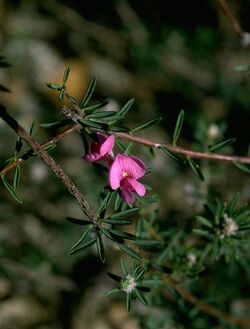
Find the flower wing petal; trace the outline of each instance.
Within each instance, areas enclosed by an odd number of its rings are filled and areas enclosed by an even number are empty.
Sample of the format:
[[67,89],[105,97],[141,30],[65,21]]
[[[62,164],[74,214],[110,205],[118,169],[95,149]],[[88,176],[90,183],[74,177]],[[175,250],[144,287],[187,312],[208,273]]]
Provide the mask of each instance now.
[[135,191],[139,196],[144,196],[146,192],[145,186],[141,183],[134,179],[128,178],[127,177],[127,181],[132,188],[131,189]]

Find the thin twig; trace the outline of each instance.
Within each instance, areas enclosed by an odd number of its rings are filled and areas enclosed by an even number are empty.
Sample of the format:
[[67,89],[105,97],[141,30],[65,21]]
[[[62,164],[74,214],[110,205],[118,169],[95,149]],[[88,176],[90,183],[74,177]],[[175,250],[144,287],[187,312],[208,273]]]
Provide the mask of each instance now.
[[88,203],[86,199],[75,185],[71,180],[64,172],[62,168],[57,164],[51,156],[44,151],[42,146],[35,141],[26,131],[22,126],[20,126],[16,120],[8,114],[4,106],[0,104],[0,116],[19,136],[29,145],[33,152],[37,153],[46,164],[52,171],[63,183],[66,188],[75,198],[83,211],[95,226],[97,223],[97,218],[94,212]]
[[250,318],[246,317],[237,317],[222,311],[212,306],[201,301],[195,296],[169,276],[165,274],[162,278],[164,282],[165,282],[175,289],[181,296],[182,298],[192,304],[198,309],[208,314],[224,321],[231,324],[232,325],[238,325],[242,327],[249,328],[250,328]]
[[[162,148],[166,148],[170,151],[174,153],[194,158],[211,160],[216,161],[236,162],[241,163],[250,164],[250,157],[248,156],[227,155],[216,153],[199,152],[176,146],[170,145],[172,144],[159,143],[140,137],[132,135],[125,133],[120,133],[116,132],[114,135],[122,139],[126,139],[139,144],[151,147],[158,149]],[[41,144],[40,147],[43,149],[50,145],[53,145],[71,133],[81,128],[81,125],[77,123],[70,126],[66,128],[61,132],[56,135],[52,138]],[[33,156],[33,151],[28,151],[16,160],[4,166],[0,172],[0,177],[4,175],[8,172],[14,169],[16,166],[21,164],[28,159]]]
[[[66,136],[77,130],[81,128],[80,124],[76,124],[68,127],[63,130],[51,138],[41,144],[40,145],[43,150],[49,146],[55,145],[62,139]],[[30,158],[34,156],[34,153],[32,149],[26,152],[21,156],[19,158],[3,167],[1,171],[0,172],[0,178],[8,172],[14,169],[19,165],[20,165]]]
[[227,18],[236,34],[241,38],[243,38],[244,32],[235,16],[234,16],[227,3],[226,0],[217,0],[218,4],[219,4],[220,8],[224,14]]
[[127,139],[136,143],[152,147],[158,149],[162,148],[166,148],[170,151],[174,153],[183,155],[194,158],[211,160],[215,160],[233,162],[247,163],[250,164],[250,156],[235,156],[225,155],[217,153],[213,153],[201,152],[195,151],[180,147],[174,146],[170,144],[158,143],[152,141],[141,137],[135,136],[125,133],[115,133],[116,136],[125,139]]

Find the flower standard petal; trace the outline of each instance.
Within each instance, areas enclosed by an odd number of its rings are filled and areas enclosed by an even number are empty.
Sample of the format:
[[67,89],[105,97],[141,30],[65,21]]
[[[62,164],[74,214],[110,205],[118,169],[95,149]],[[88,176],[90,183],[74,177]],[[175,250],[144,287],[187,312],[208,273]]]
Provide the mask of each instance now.
[[133,156],[130,156],[122,154],[117,154],[117,158],[119,161],[120,167],[121,167],[123,172],[127,174],[130,178],[138,179],[145,175],[146,169],[146,168],[143,162],[139,159]]

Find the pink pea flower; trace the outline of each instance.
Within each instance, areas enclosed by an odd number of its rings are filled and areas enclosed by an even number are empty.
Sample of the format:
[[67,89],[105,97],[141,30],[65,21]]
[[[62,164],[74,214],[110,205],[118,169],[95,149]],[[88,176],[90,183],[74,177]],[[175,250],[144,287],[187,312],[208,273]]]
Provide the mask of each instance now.
[[146,174],[146,168],[143,162],[139,159],[133,156],[130,156],[123,154],[118,153],[115,159],[110,168],[109,175],[109,182],[112,189],[115,190],[119,188],[121,189],[121,195],[122,199],[125,203],[132,204],[134,200],[133,192],[135,192],[140,196],[144,196],[146,192],[144,185],[137,180]]
[[99,160],[102,160],[108,157],[110,153],[111,153],[115,143],[115,136],[113,135],[109,135],[111,136],[98,132],[96,134],[97,141],[92,143],[90,149],[92,149],[90,153],[82,157],[85,160],[91,162],[95,162]]

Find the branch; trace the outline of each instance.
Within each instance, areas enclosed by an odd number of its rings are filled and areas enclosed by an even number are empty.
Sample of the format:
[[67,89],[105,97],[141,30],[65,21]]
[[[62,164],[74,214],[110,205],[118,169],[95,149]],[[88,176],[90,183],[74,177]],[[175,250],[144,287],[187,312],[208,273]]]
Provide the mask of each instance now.
[[[237,162],[241,163],[250,164],[250,157],[246,156],[222,155],[224,154],[215,153],[199,152],[180,147],[174,146],[170,144],[161,143],[157,143],[147,139],[125,133],[119,133],[117,132],[113,134],[120,139],[126,139],[139,144],[152,147],[158,149],[162,148],[166,148],[170,151],[174,153],[194,158],[212,160],[216,161]],[[59,141],[71,133],[81,128],[81,125],[77,123],[70,126],[66,128],[61,132],[56,135],[52,138],[46,141],[39,146],[43,149],[51,145],[55,145]],[[0,177],[4,175],[18,166],[31,157],[33,157],[33,150],[29,150],[19,158],[3,167],[0,173]]]
[[[44,149],[49,146],[52,145],[56,145],[60,140],[74,131],[75,131],[81,128],[82,127],[78,124],[74,124],[76,125],[70,125],[72,126],[66,128],[50,139],[49,139],[41,144],[40,145],[41,148]],[[23,154],[23,155],[14,161],[4,166],[0,172],[0,177],[1,177],[21,164],[30,158],[34,156],[34,153],[32,149]]]
[[233,156],[216,153],[199,152],[171,145],[172,144],[157,143],[147,139],[136,136],[130,135],[126,133],[115,133],[116,136],[122,138],[127,139],[136,143],[152,147],[158,149],[162,148],[166,148],[170,151],[174,153],[183,155],[188,156],[194,158],[211,160],[215,160],[231,162],[237,162],[250,164],[250,156]]
[[55,162],[53,158],[44,151],[42,146],[35,141],[26,131],[23,127],[19,125],[17,121],[8,114],[4,106],[0,104],[0,116],[19,136],[29,145],[33,152],[37,153],[45,163],[52,171],[63,183],[66,188],[75,198],[83,211],[91,221],[93,225],[97,225],[97,218],[90,206],[85,198],[78,189],[68,176],[64,173],[63,169]]
[[164,275],[162,279],[165,282],[175,289],[181,296],[182,298],[192,304],[197,308],[202,311],[212,316],[222,320],[233,325],[238,325],[242,327],[250,328],[250,318],[244,317],[239,317],[231,315],[220,310],[208,304],[204,303],[191,293],[185,288],[181,286],[174,280],[170,277],[166,275]]
[[242,41],[243,47],[247,48],[250,47],[250,35],[249,33],[244,31],[241,26],[237,19],[232,12],[229,6],[228,5],[226,0],[217,0],[219,6],[221,10],[228,20],[232,27],[232,28],[236,34],[240,37]]
[[244,32],[241,27],[238,21],[231,11],[226,1],[227,0],[217,0],[218,3],[220,8],[223,13],[227,18],[229,22],[230,22],[233,29],[238,36],[242,38],[244,33]]

